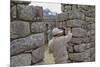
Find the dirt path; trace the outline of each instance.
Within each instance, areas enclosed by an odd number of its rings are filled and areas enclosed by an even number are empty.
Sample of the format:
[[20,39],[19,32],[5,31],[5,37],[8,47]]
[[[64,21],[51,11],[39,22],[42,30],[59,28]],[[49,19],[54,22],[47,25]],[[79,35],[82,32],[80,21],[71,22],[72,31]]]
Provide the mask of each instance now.
[[45,53],[44,58],[44,63],[47,64],[54,64],[55,63],[54,60],[53,56],[50,52],[49,54],[49,50],[47,46],[45,46],[45,51],[44,55]]

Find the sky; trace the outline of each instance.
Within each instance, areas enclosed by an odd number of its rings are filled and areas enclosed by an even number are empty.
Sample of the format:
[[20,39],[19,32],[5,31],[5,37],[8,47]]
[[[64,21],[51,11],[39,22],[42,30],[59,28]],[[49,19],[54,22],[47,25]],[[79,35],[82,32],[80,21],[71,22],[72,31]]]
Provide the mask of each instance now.
[[51,3],[39,2],[31,2],[30,5],[38,6],[42,6],[44,10],[46,8],[50,9],[50,11],[58,13],[61,13],[61,4],[59,3]]

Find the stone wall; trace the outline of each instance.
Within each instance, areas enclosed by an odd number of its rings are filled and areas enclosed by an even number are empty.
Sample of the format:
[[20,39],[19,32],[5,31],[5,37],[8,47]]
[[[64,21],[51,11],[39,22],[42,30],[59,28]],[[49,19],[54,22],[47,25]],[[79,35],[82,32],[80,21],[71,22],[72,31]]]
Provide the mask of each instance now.
[[[10,30],[10,36],[11,40],[10,49],[10,53],[11,67],[20,66],[26,66],[35,65],[44,64],[43,60],[44,56],[44,41],[45,43],[44,38],[44,27],[40,25],[44,23],[41,22],[43,17],[43,12],[41,11],[43,11],[42,7],[36,6],[29,6],[29,3],[31,2],[26,1],[28,2],[22,1],[11,1],[11,15]],[[43,30],[40,29],[42,28]]]
[[[18,66],[24,66],[35,65],[44,64],[43,60],[44,56],[44,44],[47,44],[50,39],[52,38],[52,34],[51,32],[54,27],[64,27],[69,28],[67,27],[72,27],[72,30],[73,36],[70,42],[68,42],[68,46],[66,47],[68,52],[69,58],[69,63],[78,62],[95,61],[95,6],[83,5],[61,4],[62,13],[58,14],[57,17],[56,22],[55,20],[53,21],[43,20],[43,11],[42,7],[38,6],[29,6],[29,3],[31,2],[19,1],[12,1],[11,4],[11,17],[10,30],[11,46],[10,44],[11,67]],[[65,30],[66,34],[67,34],[67,29],[66,32]]]
[[61,14],[58,14],[58,27],[63,27],[63,26],[67,28],[68,27],[72,27],[72,31],[73,35],[71,40],[68,44],[68,47],[67,47],[69,55],[69,62],[82,62],[95,61],[95,6],[91,5],[93,6],[87,5],[83,5],[67,4],[62,4],[61,8],[62,12]]

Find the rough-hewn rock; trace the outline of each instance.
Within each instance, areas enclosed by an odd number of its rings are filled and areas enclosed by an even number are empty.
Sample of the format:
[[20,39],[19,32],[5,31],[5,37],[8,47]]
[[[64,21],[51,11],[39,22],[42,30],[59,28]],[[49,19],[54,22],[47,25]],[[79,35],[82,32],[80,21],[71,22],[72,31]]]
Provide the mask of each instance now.
[[35,63],[40,61],[43,60],[44,54],[44,47],[41,47],[37,49],[32,51],[32,63]]
[[42,33],[38,34],[31,35],[25,38],[17,39],[11,42],[11,46],[10,47],[11,51],[11,55],[13,55],[26,51],[24,50],[28,50],[36,48],[42,46],[44,43],[44,34]]
[[71,42],[75,44],[81,44],[83,40],[83,38],[72,38],[70,42]]
[[95,30],[95,24],[93,22],[92,24],[88,24],[87,29],[90,30]]
[[[39,20],[43,17],[43,13],[41,12],[43,12],[42,8],[37,6],[38,7],[32,6],[26,6],[22,7],[21,5],[18,5],[19,10],[18,11],[18,18],[23,20],[32,21],[36,21],[38,18]],[[21,9],[21,10],[20,11],[20,9]]]
[[69,53],[69,56],[70,60],[77,61],[83,61],[87,58],[91,56],[90,51],[91,53],[91,49],[86,50],[85,52],[77,53]]
[[16,5],[12,6],[11,11],[11,19],[15,19],[16,17],[16,6],[14,6]]
[[85,18],[84,14],[82,12],[76,11],[71,11],[67,14],[69,14],[68,17],[69,15],[69,19],[79,19],[84,20]]
[[85,30],[81,28],[73,28],[72,31],[73,36],[78,37],[82,37],[86,36],[87,33],[86,30]]
[[36,11],[35,10],[33,6],[27,6],[23,7],[22,5],[18,5],[18,8],[22,10],[18,10],[18,17],[23,20],[26,20],[33,21],[35,16]]
[[87,35],[91,37],[91,36],[95,35],[95,30],[91,30],[89,31],[88,31]]
[[34,22],[36,23],[32,23],[31,27],[31,31],[34,32],[44,32],[46,27],[45,26],[45,22]]
[[16,38],[23,37],[30,34],[30,30],[29,23],[28,22],[20,21],[14,21],[12,22],[11,23],[11,32],[10,30],[11,34],[11,38]]
[[11,67],[22,66],[26,66],[27,64],[27,66],[31,64],[31,54],[22,54],[15,56],[11,57],[10,61],[11,59]]
[[72,27],[81,27],[83,23],[84,23],[86,22],[81,20],[75,19],[73,20],[71,20],[67,21],[67,26]]
[[88,43],[89,44],[84,44],[76,45],[74,46],[74,50],[77,52],[82,52],[86,50],[87,49],[92,47],[92,44]]
[[95,18],[89,17],[85,17],[85,20],[90,23],[95,23]]

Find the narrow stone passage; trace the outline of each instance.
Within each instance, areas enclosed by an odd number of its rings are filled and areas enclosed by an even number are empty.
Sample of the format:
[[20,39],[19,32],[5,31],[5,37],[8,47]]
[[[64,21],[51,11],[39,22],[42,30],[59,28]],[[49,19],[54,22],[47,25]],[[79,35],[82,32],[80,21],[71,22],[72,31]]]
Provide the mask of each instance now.
[[54,64],[55,63],[54,60],[53,56],[50,52],[49,54],[49,50],[47,46],[43,46],[45,47],[44,58],[44,64]]

